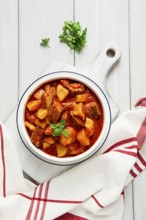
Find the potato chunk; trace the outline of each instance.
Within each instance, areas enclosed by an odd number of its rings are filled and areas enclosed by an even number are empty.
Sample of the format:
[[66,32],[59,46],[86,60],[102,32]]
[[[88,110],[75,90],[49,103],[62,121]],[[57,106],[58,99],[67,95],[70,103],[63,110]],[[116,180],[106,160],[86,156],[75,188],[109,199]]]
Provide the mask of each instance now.
[[40,99],[41,99],[42,95],[43,95],[44,91],[43,89],[40,89],[36,91],[33,96],[35,97],[33,98]]
[[88,137],[92,136],[95,130],[94,123],[94,121],[92,119],[88,118],[86,118],[85,125],[85,130],[86,134]]
[[72,143],[76,140],[76,135],[77,135],[75,130],[71,127],[64,128],[66,129],[64,130],[68,131],[69,135],[69,137],[68,137],[61,135],[60,134],[59,141],[60,143],[65,146]]
[[85,94],[80,94],[76,95],[76,102],[86,102],[88,99],[88,94],[84,93]]
[[57,86],[57,95],[60,101],[63,101],[69,93],[69,91],[60,84]]
[[34,101],[29,101],[27,105],[27,107],[29,110],[30,111],[34,111],[38,109],[39,109],[39,108],[41,104],[41,100],[32,100]]
[[83,129],[79,131],[77,135],[77,139],[82,146],[86,146],[90,145],[90,141],[89,136],[88,138],[85,132],[85,129]]
[[65,156],[67,152],[67,148],[64,146],[60,144],[57,144],[56,149],[57,147],[57,155],[58,157],[62,157]]
[[48,138],[44,138],[43,143],[43,150],[48,149],[51,145],[55,143],[55,138],[53,137],[46,137]]
[[82,120],[85,120],[86,114],[85,116],[85,111],[83,103],[78,103],[80,104],[77,104],[72,112],[74,116],[80,117]]
[[29,127],[29,130],[34,131],[36,127],[34,125],[27,121],[25,121],[25,125],[28,129]]
[[42,120],[43,119],[45,119],[46,118],[48,114],[48,110],[46,109],[40,108],[37,112],[37,117]]
[[36,125],[42,128],[42,129],[46,129],[45,128],[47,125],[46,121],[40,121],[37,117],[37,120],[36,118],[34,122],[35,124]]

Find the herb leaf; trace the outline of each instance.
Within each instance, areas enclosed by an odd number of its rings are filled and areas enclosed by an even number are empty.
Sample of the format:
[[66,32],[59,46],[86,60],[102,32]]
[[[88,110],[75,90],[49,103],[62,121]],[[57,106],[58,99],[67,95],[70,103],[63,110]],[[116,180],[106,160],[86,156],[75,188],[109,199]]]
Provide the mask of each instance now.
[[42,46],[46,46],[50,47],[49,42],[50,38],[46,38],[42,39],[42,40],[40,44]]
[[53,130],[52,136],[56,137],[57,136],[61,135],[61,134],[66,137],[69,137],[69,132],[68,131],[64,129],[66,122],[65,120],[61,120],[60,123],[56,124],[50,124],[50,126]]
[[63,29],[62,27],[63,31],[62,33],[59,37],[60,41],[66,43],[70,48],[79,53],[82,50],[86,43],[86,39],[87,29],[86,27],[82,32],[81,27],[79,22],[72,23],[74,22],[70,21],[65,21],[64,24]]

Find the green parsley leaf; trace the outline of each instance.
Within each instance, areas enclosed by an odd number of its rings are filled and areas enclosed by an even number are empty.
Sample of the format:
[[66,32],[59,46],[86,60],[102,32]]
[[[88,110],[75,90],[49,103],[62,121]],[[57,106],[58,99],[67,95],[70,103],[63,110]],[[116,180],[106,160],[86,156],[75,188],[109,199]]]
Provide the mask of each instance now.
[[62,29],[63,31],[62,33],[59,37],[60,41],[65,43],[73,50],[79,53],[84,47],[86,43],[86,39],[87,29],[86,27],[82,32],[81,27],[79,22],[72,23],[74,22],[70,21],[66,21],[65,20],[64,25]]
[[42,46],[46,46],[50,47],[49,42],[50,38],[46,38],[42,39],[42,40],[40,44]]
[[60,123],[56,124],[50,124],[50,127],[53,129],[52,136],[56,137],[57,136],[61,135],[61,134],[66,137],[69,137],[69,132],[63,128],[65,128],[66,121],[65,120],[61,120]]

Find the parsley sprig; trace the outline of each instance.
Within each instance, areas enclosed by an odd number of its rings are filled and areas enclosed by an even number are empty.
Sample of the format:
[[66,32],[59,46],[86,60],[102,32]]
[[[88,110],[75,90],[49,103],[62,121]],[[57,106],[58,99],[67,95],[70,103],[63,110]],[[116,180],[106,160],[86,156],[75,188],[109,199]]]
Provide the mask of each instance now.
[[52,136],[56,137],[57,136],[61,135],[61,134],[66,137],[69,137],[69,132],[63,128],[65,128],[66,121],[65,120],[61,120],[60,123],[54,124],[50,124],[50,126],[53,130]]
[[40,44],[42,46],[46,46],[50,47],[49,42],[50,38],[46,38],[42,39],[42,40]]
[[81,27],[79,22],[72,23],[74,22],[71,21],[65,21],[64,24],[63,28],[61,29],[63,29],[63,33],[59,36],[59,38],[61,42],[65,42],[71,49],[79,53],[82,50],[86,43],[86,39],[87,29],[86,27],[82,32]]

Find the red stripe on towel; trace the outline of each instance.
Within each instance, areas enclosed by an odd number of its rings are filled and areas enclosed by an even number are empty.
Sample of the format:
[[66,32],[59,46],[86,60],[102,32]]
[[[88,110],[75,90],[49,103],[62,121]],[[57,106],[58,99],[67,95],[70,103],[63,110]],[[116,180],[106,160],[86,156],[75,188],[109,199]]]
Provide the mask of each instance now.
[[146,162],[139,152],[138,152],[137,156],[141,163],[145,166],[146,166]]
[[131,168],[130,173],[134,178],[137,176],[137,175]]
[[137,161],[134,165],[135,168],[141,173],[143,169],[137,164]]
[[3,197],[6,197],[6,169],[5,162],[4,149],[4,145],[3,132],[1,124],[0,125],[0,133],[1,147],[1,155],[3,170]]
[[72,201],[66,200],[59,200],[47,199],[35,197],[31,197],[27,195],[26,195],[23,193],[19,193],[17,194],[27,199],[34,201],[36,200],[37,201],[42,201],[47,202],[58,203],[73,204],[78,204],[82,202],[84,201],[74,201],[70,200]]
[[[28,212],[25,220],[30,220],[32,212],[34,205],[34,200],[32,199]],[[35,197],[37,188],[37,186],[34,191],[33,198]],[[19,193],[17,194],[22,196],[24,194]],[[25,198],[26,198],[26,197],[25,196]]]
[[137,141],[136,137],[131,137],[133,138],[127,138],[129,139],[122,140],[116,143],[107,149],[104,153],[106,153],[121,145],[129,143],[135,141]]
[[139,150],[143,144],[146,137],[146,118],[145,118],[139,130],[137,136],[138,144]]
[[[42,201],[38,200],[35,213],[34,219],[37,219],[38,214],[40,206],[40,202]],[[43,184],[40,184],[42,185],[38,185],[40,186],[36,188],[39,189],[39,193],[38,197],[41,198],[42,194]]]
[[93,198],[96,203],[100,208],[104,208],[105,207],[101,205],[101,204],[94,195],[90,196]]
[[124,150],[120,150],[120,148],[118,151],[118,149],[114,151],[118,152],[129,155],[135,157],[137,156],[137,153],[133,152],[129,152]]
[[[45,219],[44,218],[44,216],[46,208],[46,202],[43,203],[43,204],[41,216],[41,220]],[[49,187],[50,181],[48,181],[46,185],[45,194],[44,199],[47,199],[48,195]]]

